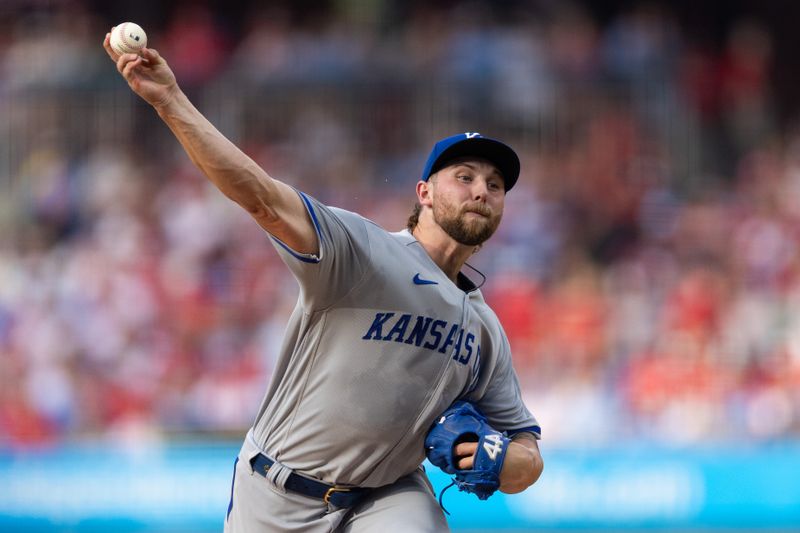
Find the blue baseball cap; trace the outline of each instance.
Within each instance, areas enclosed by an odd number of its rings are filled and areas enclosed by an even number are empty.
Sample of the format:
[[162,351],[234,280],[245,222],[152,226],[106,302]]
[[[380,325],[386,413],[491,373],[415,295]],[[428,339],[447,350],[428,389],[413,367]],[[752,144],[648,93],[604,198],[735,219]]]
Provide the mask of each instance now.
[[475,156],[488,160],[498,169],[504,179],[506,192],[512,188],[518,179],[520,170],[520,161],[514,150],[507,145],[497,140],[486,137],[476,132],[467,132],[448,137],[437,142],[430,153],[422,174],[422,181],[427,181],[429,177],[445,166],[450,161],[458,157]]

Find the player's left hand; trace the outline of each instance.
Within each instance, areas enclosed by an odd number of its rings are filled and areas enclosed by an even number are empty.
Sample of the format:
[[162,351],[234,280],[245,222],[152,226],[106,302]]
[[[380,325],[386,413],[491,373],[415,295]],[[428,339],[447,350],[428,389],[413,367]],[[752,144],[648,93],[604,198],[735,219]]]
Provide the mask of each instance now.
[[500,486],[500,474],[509,444],[509,439],[491,427],[485,417],[470,403],[458,400],[438,418],[429,431],[424,443],[428,459],[435,465],[455,477],[454,482],[460,490],[475,493],[481,500],[490,497]]
[[[500,485],[498,489],[505,493],[516,493],[522,491],[535,481],[532,477],[537,478],[540,471],[541,459],[538,452],[538,446],[534,438],[520,437],[518,441],[510,441],[499,477]],[[469,470],[473,467],[478,446],[478,442],[461,442],[454,447],[455,461],[459,470]]]
[[456,445],[454,449],[454,456],[459,470],[467,470],[472,469],[474,462],[478,446],[478,441],[473,441],[471,442],[462,442]]

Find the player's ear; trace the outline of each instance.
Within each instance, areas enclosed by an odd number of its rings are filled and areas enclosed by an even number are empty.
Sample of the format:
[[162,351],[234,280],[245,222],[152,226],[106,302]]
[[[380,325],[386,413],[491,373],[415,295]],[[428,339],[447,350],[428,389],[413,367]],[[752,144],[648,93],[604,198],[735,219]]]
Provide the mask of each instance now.
[[427,181],[419,181],[416,187],[416,191],[419,204],[423,206],[431,207],[432,203],[432,195],[431,191],[432,187],[432,180],[430,179]]

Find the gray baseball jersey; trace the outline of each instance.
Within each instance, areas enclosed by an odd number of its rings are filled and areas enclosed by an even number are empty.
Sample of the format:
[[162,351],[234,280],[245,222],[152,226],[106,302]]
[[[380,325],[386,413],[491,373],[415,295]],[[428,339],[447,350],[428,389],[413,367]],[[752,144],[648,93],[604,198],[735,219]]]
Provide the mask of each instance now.
[[300,284],[299,300],[292,314],[270,384],[255,421],[253,435],[256,442],[268,455],[294,470],[331,483],[369,487],[383,486],[414,471],[424,459],[423,440],[433,420],[457,398],[474,402],[495,428],[512,434],[525,431],[540,437],[539,425],[522,402],[518,380],[512,367],[509,343],[497,319],[478,290],[463,275],[458,286],[447,277],[408,231],[390,233],[358,214],[327,206],[300,192],[319,239],[319,255],[301,255],[273,237],[275,247]]

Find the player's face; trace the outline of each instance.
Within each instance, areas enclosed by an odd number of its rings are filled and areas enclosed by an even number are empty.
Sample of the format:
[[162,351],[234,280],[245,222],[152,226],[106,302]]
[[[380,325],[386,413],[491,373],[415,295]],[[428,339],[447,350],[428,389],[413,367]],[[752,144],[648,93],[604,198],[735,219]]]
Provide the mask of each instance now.
[[459,243],[470,246],[477,246],[486,241],[496,230],[502,217],[505,195],[504,180],[495,167],[487,161],[480,159],[460,159],[439,171],[434,180],[432,209],[435,222],[451,237]]

